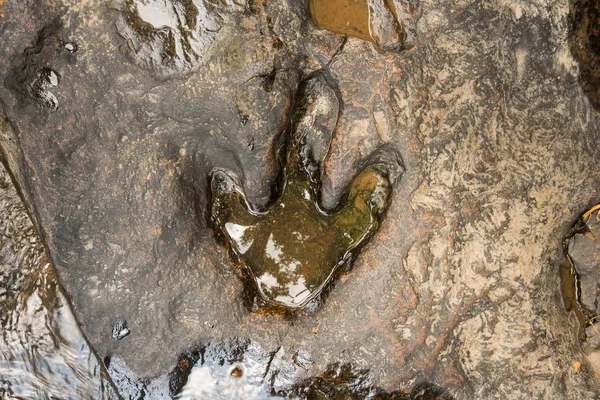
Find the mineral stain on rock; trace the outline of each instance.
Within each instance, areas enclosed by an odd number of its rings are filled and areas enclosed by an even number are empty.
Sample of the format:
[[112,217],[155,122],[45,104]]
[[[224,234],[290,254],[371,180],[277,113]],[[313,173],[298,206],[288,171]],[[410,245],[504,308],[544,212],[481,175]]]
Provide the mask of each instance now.
[[372,42],[384,50],[400,50],[412,47],[412,36],[407,25],[413,20],[417,8],[415,2],[399,0],[310,0],[310,12],[316,25],[334,32]]
[[[318,114],[330,109],[335,103],[335,96],[323,76],[317,75],[307,81],[302,91],[299,110],[297,109],[285,155],[286,165],[283,169],[280,195],[263,210],[257,210],[246,200],[243,189],[238,185],[236,177],[223,169],[212,172],[211,181],[212,200],[210,206],[211,219],[218,232],[224,236],[235,262],[241,265],[263,301],[268,305],[281,309],[301,309],[318,296],[330,284],[341,267],[348,265],[353,256],[369,239],[377,229],[390,200],[391,184],[388,165],[378,162],[371,163],[358,174],[334,210],[324,210],[320,205],[320,167],[313,155],[319,151],[310,144],[319,139],[309,137],[316,132],[310,131],[302,121],[306,115],[313,115],[311,121],[319,120]],[[319,106],[316,93],[330,98]]]

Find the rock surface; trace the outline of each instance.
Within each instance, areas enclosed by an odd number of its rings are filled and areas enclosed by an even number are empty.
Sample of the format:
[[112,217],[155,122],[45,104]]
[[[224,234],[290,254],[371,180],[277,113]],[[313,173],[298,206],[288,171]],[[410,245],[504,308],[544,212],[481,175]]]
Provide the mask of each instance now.
[[[571,36],[570,16],[587,10],[589,2],[545,1],[421,1],[412,50],[382,53],[370,43],[318,29],[309,19],[307,1],[231,3],[231,9],[218,9],[220,27],[195,62],[156,59],[143,66],[123,33],[128,19],[119,8],[99,0],[0,0],[0,58],[3,153],[43,236],[85,334],[100,356],[119,356],[138,376],[152,377],[169,371],[184,351],[209,338],[250,338],[266,351],[307,352],[312,362],[303,373],[308,377],[322,372],[333,361],[371,370],[375,383],[386,391],[409,390],[418,382],[429,381],[447,389],[455,398],[592,398],[599,395],[595,372],[577,341],[577,318],[565,311],[560,297],[558,269],[564,259],[560,244],[577,215],[596,202],[600,169],[597,146],[600,120],[580,83],[580,71],[589,70],[586,57],[574,59],[571,50],[589,39],[588,27],[576,27],[579,36]],[[333,140],[324,164],[323,203],[332,207],[367,159],[384,143],[400,152],[406,171],[393,188],[390,206],[379,231],[354,264],[354,269],[341,277],[319,310],[290,321],[280,316],[250,312],[242,303],[242,282],[207,224],[207,179],[212,168],[229,169],[240,177],[249,201],[258,206],[268,204],[279,166],[273,155],[284,137],[300,82],[319,69],[335,82],[341,105]],[[130,334],[117,341],[111,335],[116,321],[126,321]],[[193,0],[210,11],[230,2]],[[77,43],[76,53],[64,44]]]

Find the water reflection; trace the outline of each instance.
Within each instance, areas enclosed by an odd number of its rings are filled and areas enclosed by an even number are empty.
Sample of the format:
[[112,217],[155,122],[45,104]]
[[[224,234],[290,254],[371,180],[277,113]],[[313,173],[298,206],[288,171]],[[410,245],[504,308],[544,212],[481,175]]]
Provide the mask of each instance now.
[[5,169],[0,164],[0,324],[1,328],[0,349],[0,398],[45,399],[113,399],[118,397],[105,372],[83,337],[66,299],[59,285],[53,268]]
[[417,383],[410,393],[398,391],[388,392],[376,386],[369,371],[365,369],[358,369],[348,364],[331,363],[327,369],[318,375],[303,379],[312,363],[310,355],[299,350],[291,354],[281,347],[274,352],[266,352],[256,342],[238,339],[229,341],[209,342],[181,356],[177,368],[172,372],[170,381],[174,398],[187,400],[198,399],[224,400],[237,399],[260,400],[285,399],[356,400],[452,400],[451,396],[438,386],[425,382]]
[[[289,167],[285,173],[285,188],[279,200],[265,213],[255,213],[248,207],[242,189],[236,188],[232,178],[222,171],[214,172],[212,189],[215,197],[211,207],[215,223],[225,235],[238,261],[250,272],[262,298],[273,304],[289,308],[301,308],[318,295],[331,280],[336,271],[351,257],[353,251],[366,242],[378,227],[379,221],[389,199],[390,184],[387,177],[374,168],[368,168],[361,172],[351,186],[340,208],[331,214],[321,210],[317,202],[316,185],[306,173],[295,167]],[[310,192],[309,196],[304,196],[304,192]]]
[[[257,400],[282,399],[282,396],[272,396],[270,378],[278,373],[279,363],[272,364],[273,360],[282,350],[274,355],[265,352],[255,343],[251,342],[239,343],[233,341],[229,343],[211,343],[199,350],[202,356],[193,364],[184,386],[174,398],[183,400],[204,399],[226,400],[233,399],[250,399]],[[191,361],[186,358],[180,360],[180,364],[193,362],[193,355]]]
[[237,13],[243,10],[242,5],[234,1],[212,0],[115,0],[110,4],[121,12],[121,17],[117,21],[116,26],[120,34],[126,41],[133,60],[139,67],[157,72],[159,76],[166,77],[176,76],[187,73],[195,69],[209,57],[213,48],[222,37],[229,20]]

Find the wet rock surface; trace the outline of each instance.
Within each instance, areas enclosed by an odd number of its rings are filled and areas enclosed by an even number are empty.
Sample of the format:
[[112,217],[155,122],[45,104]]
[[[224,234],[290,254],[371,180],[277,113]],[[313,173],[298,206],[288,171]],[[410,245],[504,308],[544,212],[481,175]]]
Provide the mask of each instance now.
[[105,362],[111,375],[121,394],[124,398],[153,400],[170,398],[183,399],[253,399],[262,400],[293,399],[404,400],[449,400],[453,398],[444,390],[427,382],[419,382],[409,394],[400,391],[388,392],[376,386],[369,371],[356,368],[348,364],[341,365],[337,363],[328,365],[326,370],[316,376],[304,379],[300,378],[313,362],[309,354],[302,352],[288,355],[282,347],[272,351],[266,351],[257,343],[247,339],[207,341],[185,351],[179,358],[174,368],[167,374],[151,379],[129,379],[132,373],[118,356]]
[[575,59],[579,62],[581,83],[583,88],[590,100],[596,110],[600,107],[600,4],[598,0],[573,0],[572,3],[571,29],[572,33],[570,39],[571,50]]
[[[169,373],[183,352],[211,338],[249,338],[267,352],[308,353],[312,361],[296,378],[305,380],[323,373],[333,361],[370,371],[374,385],[389,393],[410,391],[420,382],[433,382],[457,398],[592,398],[599,395],[592,365],[579,347],[577,318],[563,309],[558,270],[565,259],[560,246],[576,215],[597,202],[599,117],[582,87],[580,63],[573,53],[571,17],[586,7],[565,1],[420,2],[420,18],[415,23],[415,45],[411,50],[385,52],[358,38],[346,38],[313,25],[307,1],[231,3],[232,10],[211,8],[231,19],[196,59],[177,53],[172,63],[158,59],[142,64],[145,45],[165,46],[167,39],[153,31],[148,38],[124,37],[127,10],[98,1],[3,1],[0,6],[0,56],[3,153],[47,246],[83,331],[102,359],[110,357],[128,368],[123,381],[135,382]],[[340,105],[332,141],[314,145],[324,157],[321,192],[322,206],[333,209],[348,186],[382,145],[390,146],[401,155],[406,172],[392,190],[390,206],[378,232],[363,249],[350,272],[342,275],[318,311],[292,319],[249,311],[244,305],[240,270],[230,263],[226,250],[216,242],[208,222],[209,173],[217,167],[236,174],[250,204],[263,208],[271,199],[280,166],[275,154],[285,143],[300,82],[318,70],[334,82]],[[164,36],[193,29],[180,10],[185,2],[168,2],[183,27],[164,29]],[[59,106],[46,107],[27,91],[30,86],[52,94]],[[52,88],[35,77],[48,67],[60,80]],[[126,320],[129,335],[114,341],[113,325]],[[77,43],[76,53],[61,50],[66,43]]]
[[600,257],[600,247],[598,244],[597,236],[600,226],[600,221],[596,210],[591,212],[583,217],[580,225],[575,229],[576,233],[568,239],[568,253],[573,264],[574,272],[579,276],[579,300],[590,317],[600,314],[600,305],[598,301],[599,295],[598,290],[600,282]]

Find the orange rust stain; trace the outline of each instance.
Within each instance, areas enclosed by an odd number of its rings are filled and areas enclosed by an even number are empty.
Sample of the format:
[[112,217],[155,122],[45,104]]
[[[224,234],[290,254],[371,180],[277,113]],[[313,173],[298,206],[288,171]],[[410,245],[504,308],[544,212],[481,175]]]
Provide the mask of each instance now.
[[317,323],[312,329],[312,333],[314,334],[317,334],[319,329],[320,322],[318,320]]

